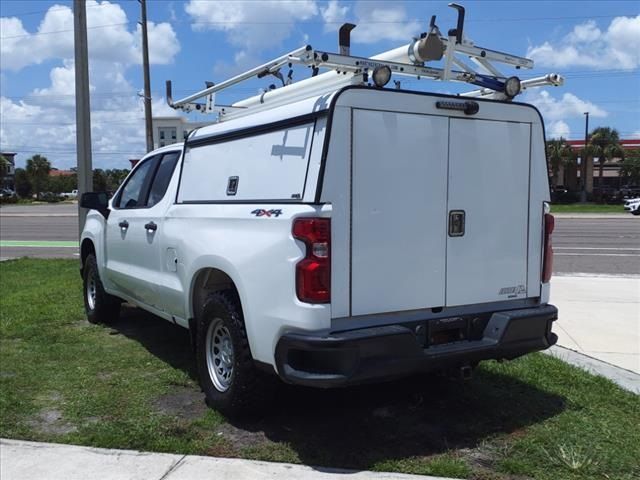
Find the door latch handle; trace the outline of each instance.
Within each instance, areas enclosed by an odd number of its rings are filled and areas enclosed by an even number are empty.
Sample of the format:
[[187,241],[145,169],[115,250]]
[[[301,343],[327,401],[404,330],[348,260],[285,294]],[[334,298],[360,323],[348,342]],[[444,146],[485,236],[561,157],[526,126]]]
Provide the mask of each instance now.
[[153,223],[155,222],[150,222],[146,224],[145,223],[144,228],[149,232],[155,232],[157,229],[157,224]]
[[122,221],[118,223],[119,227],[124,230],[128,229],[129,225],[129,223],[125,220]]
[[450,237],[459,237],[464,236],[465,232],[465,210],[451,210],[449,213],[449,218],[448,233]]

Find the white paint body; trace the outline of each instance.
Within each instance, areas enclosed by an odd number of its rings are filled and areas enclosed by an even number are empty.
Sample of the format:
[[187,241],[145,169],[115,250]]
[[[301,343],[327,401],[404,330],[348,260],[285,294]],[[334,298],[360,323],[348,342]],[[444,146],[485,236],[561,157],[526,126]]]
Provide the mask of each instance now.
[[[359,88],[317,97],[203,128],[191,135],[163,198],[151,208],[125,209],[111,208],[108,220],[94,210],[89,213],[81,239],[94,243],[100,274],[106,291],[186,328],[198,309],[193,290],[200,272],[212,268],[231,278],[240,298],[253,359],[274,366],[274,349],[282,334],[295,331],[326,334],[347,324],[357,328],[378,323],[383,314],[386,324],[400,323],[408,315],[439,308],[487,311],[495,305],[547,304],[550,285],[541,283],[543,236],[543,203],[549,199],[542,120],[534,107],[482,100],[479,113],[469,117],[460,111],[436,109],[437,95]],[[295,265],[305,256],[305,245],[291,237],[292,221],[299,216],[331,217],[331,303],[305,304],[296,297]],[[448,237],[448,211],[466,211],[465,236]],[[178,143],[149,153],[136,168],[155,155],[182,149]],[[239,177],[237,194],[227,195],[228,178]],[[279,215],[256,216],[255,210],[281,210]],[[158,230],[149,233],[143,226],[153,220]],[[125,220],[130,224],[125,233],[117,224]],[[285,121],[306,116],[291,127]],[[252,128],[245,136],[229,135]],[[259,129],[267,124],[273,127],[266,133]]]

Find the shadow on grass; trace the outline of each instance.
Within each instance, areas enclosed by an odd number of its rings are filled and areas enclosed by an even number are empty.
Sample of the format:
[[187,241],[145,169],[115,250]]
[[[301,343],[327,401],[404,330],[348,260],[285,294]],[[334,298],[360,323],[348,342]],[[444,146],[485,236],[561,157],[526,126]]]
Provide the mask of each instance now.
[[[483,440],[497,434],[519,434],[519,430],[559,414],[564,408],[564,398],[540,390],[511,376],[497,374],[482,368],[475,371],[473,380],[464,382],[436,374],[415,376],[392,382],[339,389],[323,390],[282,385],[270,414],[261,420],[248,422],[231,421],[236,454],[281,461],[277,454],[272,457],[273,443],[282,444],[295,452],[302,463],[309,465],[361,469],[370,469],[377,463],[438,454],[454,449],[477,447]],[[127,308],[120,321],[113,324],[113,328],[142,344],[149,352],[173,366],[195,375],[187,331],[140,310]]]

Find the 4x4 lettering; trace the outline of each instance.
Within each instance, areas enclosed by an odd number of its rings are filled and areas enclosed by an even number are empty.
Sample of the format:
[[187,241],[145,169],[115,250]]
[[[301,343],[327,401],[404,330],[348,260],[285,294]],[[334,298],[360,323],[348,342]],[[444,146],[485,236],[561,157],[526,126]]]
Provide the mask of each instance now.
[[275,216],[273,217],[278,217],[282,214],[282,210],[280,209],[273,209],[269,210],[261,209],[256,209],[251,212],[251,214],[255,215],[257,217],[264,217],[262,216],[270,217]]

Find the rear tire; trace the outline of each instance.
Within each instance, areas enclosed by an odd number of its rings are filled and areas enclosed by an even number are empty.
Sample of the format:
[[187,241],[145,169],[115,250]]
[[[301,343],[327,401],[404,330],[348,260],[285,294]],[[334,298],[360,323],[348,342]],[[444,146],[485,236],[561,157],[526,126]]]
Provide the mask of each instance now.
[[96,260],[94,254],[89,254],[85,261],[83,271],[83,291],[85,310],[87,318],[90,323],[96,324],[101,323],[106,324],[116,320],[119,316],[121,304],[121,299],[107,294],[100,279]]
[[256,416],[262,414],[271,403],[275,392],[276,379],[256,368],[250,350],[239,300],[235,292],[228,290],[215,293],[209,296],[204,304],[196,335],[196,359],[201,387],[205,394],[208,405],[230,417]]

